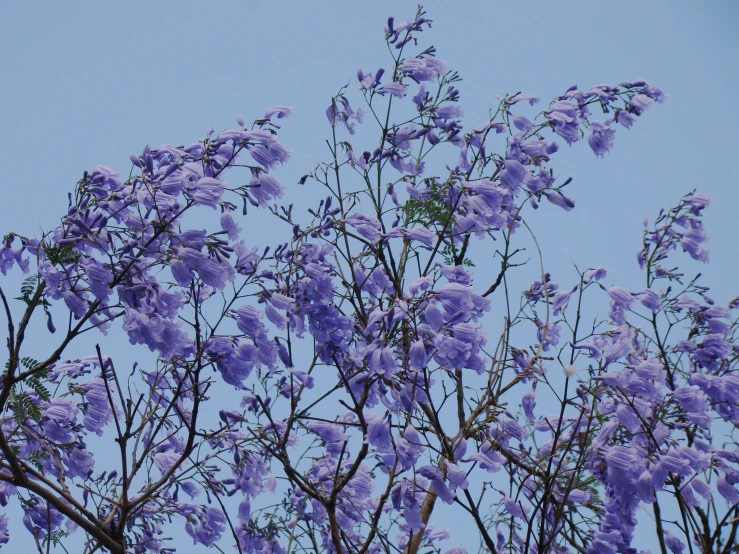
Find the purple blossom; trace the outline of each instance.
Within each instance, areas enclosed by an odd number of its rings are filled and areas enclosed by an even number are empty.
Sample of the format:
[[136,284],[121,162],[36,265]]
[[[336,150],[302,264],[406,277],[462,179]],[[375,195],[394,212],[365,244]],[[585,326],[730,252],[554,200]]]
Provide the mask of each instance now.
[[264,119],[270,119],[276,115],[278,119],[290,117],[294,109],[293,107],[281,106],[275,106],[268,109],[267,110],[264,115]]
[[311,431],[315,432],[322,440],[328,443],[335,442],[342,442],[348,439],[348,435],[342,430],[340,426],[333,423],[319,421],[315,421],[310,426]]
[[565,309],[566,309],[568,303],[571,296],[577,289],[575,286],[572,290],[568,291],[560,291],[556,293],[552,301],[553,315],[557,315]]
[[437,239],[437,234],[425,227],[420,226],[416,226],[410,229],[403,229],[402,232],[408,239],[421,242],[429,246],[433,246]]
[[365,238],[370,241],[370,243],[375,244],[380,240],[381,234],[381,227],[379,222],[373,217],[358,213],[354,213],[347,217],[345,220],[348,224],[355,228],[358,233]]
[[611,312],[609,317],[617,324],[624,324],[624,313],[633,306],[634,299],[631,293],[620,287],[610,287],[607,291],[611,301]]
[[395,450],[399,463],[403,468],[408,469],[414,466],[424,450],[420,436],[416,430],[409,424],[402,433],[395,438]]
[[528,178],[529,173],[525,166],[516,160],[508,159],[504,163],[504,169],[501,173],[501,181],[512,189],[518,188],[520,185],[525,183]]
[[242,231],[241,227],[240,227],[234,222],[233,217],[230,211],[224,211],[220,218],[220,224],[222,229],[227,232],[228,240],[237,240],[240,232]]
[[670,550],[674,554],[681,554],[685,551],[685,546],[683,542],[673,535],[668,531],[665,531],[664,540],[665,540],[665,544]]
[[575,202],[558,191],[546,191],[543,193],[547,200],[551,203],[565,210],[565,211],[569,211],[573,209],[575,205]]
[[392,82],[384,85],[380,88],[379,93],[381,95],[390,94],[396,98],[403,99],[407,93],[407,89],[408,87],[398,82]]
[[579,111],[576,105],[570,101],[566,100],[559,100],[553,104],[551,110],[543,113],[549,120],[555,132],[570,144],[578,141],[581,137],[581,133],[578,122]]
[[9,540],[8,519],[6,514],[0,514],[0,544],[7,544]]
[[435,116],[441,119],[453,119],[462,117],[464,113],[461,108],[461,105],[457,104],[450,104],[448,105],[440,106],[434,110]]
[[391,441],[391,434],[390,413],[385,416],[374,415],[369,424],[365,441],[374,446],[381,452],[391,452],[393,449]]
[[519,93],[514,96],[510,97],[506,99],[506,104],[513,105],[517,103],[522,101],[526,101],[532,106],[540,101],[540,98],[536,96],[529,94],[525,94]]
[[404,59],[402,66],[403,71],[409,76],[417,82],[428,81],[432,80],[439,75],[443,75],[446,71],[446,63],[431,57],[417,58],[412,58]]
[[661,303],[660,296],[656,293],[650,289],[643,289],[635,293],[635,294],[639,300],[642,304],[653,312],[658,312],[661,308]]
[[208,177],[203,177],[195,183],[185,188],[185,194],[196,204],[214,207],[220,202],[223,194],[223,183],[216,179]]
[[28,531],[41,538],[45,537],[47,533],[55,531],[63,522],[63,516],[54,506],[46,504],[38,499],[34,499],[35,501],[31,503],[24,503],[23,507],[24,511],[23,522]]
[[[343,124],[352,135],[355,134],[355,124],[363,122],[364,112],[361,108],[354,110],[350,105],[347,99],[343,95],[331,100],[333,101],[327,110],[326,115],[329,121],[332,125]],[[349,121],[353,119],[355,122]]]
[[541,344],[544,351],[549,351],[550,348],[558,346],[560,335],[560,329],[559,325],[555,323],[556,324],[539,324],[537,330],[537,341]]
[[[113,416],[107,393],[106,385],[102,378],[97,377],[90,380],[86,387],[85,396],[87,403],[85,411],[85,416],[83,421],[86,428],[100,436],[103,436],[103,427],[112,420]],[[107,387],[112,390],[114,387],[112,383],[108,383]]]
[[220,539],[221,535],[226,529],[226,518],[222,511],[215,508],[202,506],[200,512],[199,516],[188,521],[185,527],[187,532],[193,539],[195,544],[203,544],[204,546],[211,547]]
[[523,116],[519,115],[513,115],[511,119],[515,127],[522,131],[522,132],[527,133],[533,128],[533,123],[527,118]]
[[595,155],[601,157],[612,148],[615,135],[615,131],[606,124],[596,121],[592,121],[590,124],[591,133],[588,138],[588,142]]
[[709,261],[709,251],[705,250],[703,246],[708,239],[707,234],[701,226],[694,226],[694,227],[683,233],[680,239],[680,244],[684,250],[694,259],[706,263]]

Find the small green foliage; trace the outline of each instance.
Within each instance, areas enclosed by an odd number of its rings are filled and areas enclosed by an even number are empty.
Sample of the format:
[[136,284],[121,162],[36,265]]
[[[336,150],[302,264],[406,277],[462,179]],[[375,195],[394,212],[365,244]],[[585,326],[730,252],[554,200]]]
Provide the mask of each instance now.
[[56,529],[53,533],[44,537],[43,541],[45,546],[50,540],[52,545],[56,547],[63,539],[69,536],[69,532],[65,530],[61,529]]
[[448,185],[433,179],[427,179],[425,182],[429,191],[428,198],[424,200],[411,199],[407,200],[401,208],[405,216],[405,225],[409,226],[413,224],[417,224],[431,228],[435,225],[439,225],[448,229],[453,222],[452,215],[453,211],[447,196]]
[[14,413],[13,415],[15,420],[18,425],[24,424],[27,419],[30,418],[37,422],[40,422],[42,415],[41,410],[27,393],[27,391],[19,392],[12,391],[9,398]]
[[44,252],[49,261],[54,265],[70,263],[77,261],[81,257],[80,253],[74,251],[74,245],[70,244],[66,244],[64,245],[49,245],[44,247]]
[[47,459],[47,455],[39,450],[34,450],[26,457],[26,461],[32,464],[39,472],[44,473],[44,468],[42,462]]
[[[445,243],[443,247],[440,249],[440,253],[444,259],[444,263],[447,265],[456,265],[457,249],[456,247],[449,243]],[[469,267],[475,267],[475,264],[468,258],[464,258],[462,265]]]
[[37,282],[37,276],[33,275],[35,276],[30,276],[25,279],[24,280],[21,286],[21,294],[25,296],[30,296],[33,292],[36,286]]
[[37,275],[32,275],[23,280],[20,290],[21,296],[15,298],[24,302],[28,305],[32,304],[31,303],[31,299],[37,286],[39,281]]
[[25,357],[21,359],[21,364],[28,369],[30,369],[37,365],[38,365],[38,361],[30,357]]
[[26,385],[37,393],[40,398],[46,402],[50,401],[51,396],[48,390],[41,381],[39,375],[34,375],[29,377],[25,381]]

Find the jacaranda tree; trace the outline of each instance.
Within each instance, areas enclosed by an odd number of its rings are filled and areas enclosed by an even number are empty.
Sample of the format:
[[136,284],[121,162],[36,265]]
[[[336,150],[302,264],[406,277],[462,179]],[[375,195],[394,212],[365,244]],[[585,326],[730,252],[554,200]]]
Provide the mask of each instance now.
[[[728,306],[715,305],[705,285],[677,269],[681,252],[707,263],[702,215],[710,199],[692,191],[646,226],[638,258],[645,286],[635,291],[609,285],[605,268],[574,269],[572,282],[561,288],[540,264],[527,223],[544,200],[569,212],[575,205],[552,163],[560,146],[585,139],[597,157],[611,149],[617,129],[630,128],[663,93],[645,81],[567,90],[534,115],[540,98],[520,93],[505,95],[479,128],[464,130],[456,74],[418,41],[429,21],[421,8],[411,22],[388,21],[385,37],[392,60],[374,73],[359,71],[356,82],[338,90],[327,108],[328,158],[296,184],[321,190],[324,199],[309,207],[289,203],[290,191],[272,175],[291,154],[278,139],[278,120],[291,116],[291,107],[273,107],[255,121],[184,146],[146,147],[132,159],[125,179],[104,165],[83,172],[59,226],[35,238],[8,234],[0,247],[0,270],[28,273],[19,292],[0,289],[7,326],[7,355],[0,385],[0,503],[10,508],[0,519],[0,543],[11,543],[24,524],[40,551],[167,553],[175,551],[174,535],[186,530],[189,553],[212,547],[222,552],[461,553],[476,529],[481,551],[495,553],[637,553],[647,541],[662,553],[738,553],[739,497],[737,299]],[[126,367],[104,352],[115,331],[79,359],[68,359],[72,345],[119,326],[139,351],[140,364]],[[527,259],[541,276],[520,295],[510,277]],[[260,231],[242,232],[257,209],[273,222]],[[483,252],[500,270],[475,271],[474,252]],[[611,312],[593,320],[587,306],[605,297]],[[28,334],[33,318],[46,318],[47,336]]]

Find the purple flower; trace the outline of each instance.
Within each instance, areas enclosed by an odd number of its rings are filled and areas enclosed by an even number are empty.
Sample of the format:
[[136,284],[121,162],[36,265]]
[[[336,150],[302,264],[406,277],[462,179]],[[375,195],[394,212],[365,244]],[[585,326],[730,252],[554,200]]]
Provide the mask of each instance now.
[[410,366],[412,370],[420,370],[426,367],[427,361],[427,355],[424,343],[422,340],[415,340],[412,344],[409,350]]
[[336,442],[343,442],[349,438],[339,425],[332,423],[320,421],[314,421],[310,426],[310,430],[317,434],[321,439],[327,443]]
[[559,100],[552,105],[552,109],[543,113],[549,120],[555,132],[570,144],[580,140],[581,134],[578,123],[578,109],[576,105],[567,100]]
[[[90,380],[86,387],[85,396],[87,403],[83,422],[85,427],[90,431],[95,432],[98,436],[103,436],[103,427],[112,420],[113,416],[108,397],[105,383],[102,378],[97,377]],[[108,387],[112,390],[114,388],[112,383],[108,383]]]
[[536,380],[532,384],[532,388],[526,393],[522,397],[521,403],[524,414],[529,423],[533,422],[535,418],[533,410],[536,405]]
[[655,313],[661,309],[661,300],[659,295],[650,289],[645,288],[635,293],[640,302],[646,307]]
[[615,131],[605,124],[597,121],[592,121],[590,125],[591,133],[588,138],[588,142],[595,155],[601,157],[608,151],[610,150],[613,145],[615,135]]
[[438,307],[434,304],[429,304],[424,311],[424,318],[427,323],[435,330],[439,330],[444,323],[443,316],[441,312]]
[[705,336],[697,348],[692,354],[693,359],[702,366],[712,370],[717,368],[721,360],[725,358],[731,350],[731,344],[726,341],[722,335],[718,334],[710,334]]
[[504,495],[504,506],[507,514],[515,518],[521,519],[522,521],[527,522],[528,520],[527,513],[529,508],[522,504],[517,502],[508,496]]
[[270,119],[276,115],[278,119],[290,117],[294,109],[293,107],[279,106],[275,106],[268,109],[267,110],[264,115],[264,119]]
[[239,308],[234,314],[237,326],[243,333],[249,337],[254,339],[260,336],[265,332],[265,328],[260,319],[264,316],[264,312],[259,311],[255,307],[248,305]]
[[435,116],[441,119],[453,119],[462,117],[464,113],[461,108],[461,104],[451,104],[437,107],[434,111]]
[[546,191],[542,194],[544,194],[548,201],[557,206],[567,211],[572,210],[575,206],[575,202],[558,191]]
[[174,465],[181,457],[178,453],[159,453],[154,456],[153,462],[155,466],[159,469],[162,475],[166,474]]
[[469,485],[466,472],[454,463],[446,461],[447,479],[449,481],[452,490],[456,490],[458,487],[462,489],[467,489]]
[[716,482],[716,486],[717,490],[722,497],[731,505],[735,505],[739,504],[739,492],[727,479],[723,476],[718,478]]
[[577,289],[575,286],[571,291],[566,292],[562,291],[557,292],[554,297],[552,303],[553,311],[553,315],[557,315],[566,308],[568,303],[571,296]]
[[520,185],[525,183],[529,176],[529,173],[525,166],[516,160],[508,159],[504,163],[504,168],[500,177],[502,182],[512,189],[517,189]]
[[668,531],[665,531],[664,537],[665,541],[665,544],[670,550],[673,554],[682,554],[685,549],[685,545],[678,538],[673,535]]
[[196,484],[191,481],[185,481],[180,483],[180,486],[185,493],[193,499],[200,494],[201,489]]
[[112,281],[113,275],[109,269],[93,260],[89,260],[83,265],[89,281],[90,290],[97,299],[106,300],[112,291],[108,287],[108,283]]
[[690,213],[697,216],[701,215],[701,211],[706,207],[710,205],[712,201],[711,198],[704,194],[695,192],[689,195],[689,197],[685,199],[684,204],[690,207]]
[[70,311],[74,316],[75,319],[79,319],[83,317],[87,311],[88,307],[87,303],[77,294],[70,290],[66,290],[63,295],[64,301]]
[[462,285],[469,286],[473,284],[472,274],[462,265],[448,265],[440,263],[436,264],[443,276],[451,283],[458,283]]
[[636,120],[637,116],[633,114],[626,110],[620,109],[616,113],[615,118],[617,122],[627,128],[630,128]]
[[448,488],[444,480],[443,472],[439,468],[427,465],[422,467],[418,471],[419,474],[429,479],[432,484],[434,493],[443,501],[448,504],[453,504],[456,495]]
[[[289,160],[291,151],[287,149],[279,143],[270,141],[260,145],[248,146],[249,153],[254,160],[263,166],[268,170],[277,168],[281,164]],[[261,184],[262,179],[268,174],[264,172],[260,172],[258,176],[255,176],[256,183]],[[252,193],[260,193],[254,183],[251,183],[252,187]]]
[[61,524],[64,518],[60,512],[52,506],[45,503],[37,499],[32,503],[23,503],[24,515],[23,522],[28,531],[40,538],[45,537],[47,533],[55,531]]
[[437,239],[437,234],[426,227],[420,226],[416,226],[410,229],[403,229],[402,232],[408,239],[421,242],[431,247]]
[[633,295],[621,287],[612,287],[607,290],[608,294],[611,299],[611,311],[609,317],[615,323],[621,325],[625,322],[624,314],[626,310],[630,309],[634,301]]
[[391,95],[400,99],[403,99],[407,92],[408,87],[398,82],[392,82],[386,84],[382,86],[379,92],[380,95],[391,94]]
[[464,458],[460,459],[460,461],[467,462],[477,462],[482,470],[484,469],[491,473],[499,471],[502,466],[505,462],[505,460],[493,447],[490,442],[485,442],[480,446],[480,451]]
[[395,450],[399,463],[404,469],[408,469],[414,466],[424,450],[419,433],[409,424],[402,434],[398,435],[395,440]]
[[423,58],[408,58],[403,61],[402,68],[404,72],[417,82],[425,81],[429,81],[446,72],[446,63],[431,57],[425,57]]
[[392,452],[393,450],[391,439],[391,434],[390,413],[384,416],[374,414],[369,424],[365,441],[376,447],[379,452]]
[[429,98],[428,94],[426,90],[425,84],[422,83],[416,93],[412,98],[413,102],[417,106],[420,111],[426,102]]
[[361,108],[354,110],[350,105],[347,99],[343,95],[333,100],[331,104],[327,110],[326,115],[329,121],[332,125],[343,124],[352,135],[355,134],[355,123],[350,121],[352,119],[361,124],[363,122],[364,112]]
[[652,503],[655,499],[655,490],[653,476],[646,468],[642,473],[637,481],[636,488],[636,494],[641,501],[648,503]]
[[381,239],[381,227],[379,222],[375,218],[359,213],[354,213],[346,217],[345,222],[355,228],[359,234],[368,240],[373,244],[375,244]]
[[194,184],[189,185],[185,189],[185,194],[196,204],[204,205],[214,207],[220,202],[223,194],[223,183],[216,179],[208,177],[203,177]]
[[86,478],[92,471],[95,464],[93,454],[87,451],[86,449],[75,447],[70,451],[67,464],[68,466],[67,476],[72,477],[79,477]]
[[222,229],[227,232],[228,239],[233,241],[238,239],[238,234],[243,230],[235,222],[232,215],[230,211],[224,211],[220,218],[220,224]]
[[683,233],[680,239],[680,244],[684,250],[694,259],[706,263],[709,261],[709,251],[703,248],[704,243],[708,240],[707,234],[701,225],[697,222],[696,226]]
[[146,344],[151,351],[158,351],[163,358],[169,358],[175,355],[186,355],[192,346],[192,342],[180,329],[180,324],[164,318],[157,314],[147,315],[133,309],[127,309],[124,316],[122,328],[128,333],[130,344]]
[[558,324],[539,324],[537,330],[537,341],[542,344],[543,351],[547,351],[552,347],[556,347],[559,342],[560,328]]
[[220,539],[221,535],[226,528],[226,518],[221,510],[214,508],[202,506],[199,517],[189,518],[186,527],[186,531],[193,539],[195,544],[199,543],[209,547],[213,546]]
[[510,106],[522,101],[528,101],[531,106],[532,106],[541,100],[539,97],[529,94],[524,94],[520,93],[516,95],[507,99],[506,100],[506,104]]
[[360,68],[357,73],[357,78],[360,83],[360,88],[365,91],[368,91],[378,86],[382,77],[384,74],[384,69],[380,68],[373,77],[372,73],[365,74]]
[[527,133],[533,128],[533,123],[527,118],[523,116],[519,115],[512,115],[512,121],[515,127],[522,131],[522,132]]
[[675,399],[686,412],[704,412],[709,408],[708,401],[708,397],[697,385],[691,385],[693,386],[677,387],[673,392],[673,396]]

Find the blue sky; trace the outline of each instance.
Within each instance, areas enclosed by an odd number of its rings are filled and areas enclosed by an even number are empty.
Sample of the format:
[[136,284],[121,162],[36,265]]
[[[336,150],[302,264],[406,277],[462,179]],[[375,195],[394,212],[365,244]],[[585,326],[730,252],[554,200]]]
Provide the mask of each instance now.
[[[29,236],[55,225],[66,208],[66,196],[84,171],[102,163],[124,173],[129,169],[128,154],[149,145],[189,143],[201,138],[210,125],[217,130],[233,125],[237,113],[253,120],[271,105],[294,105],[294,115],[283,124],[282,142],[294,152],[290,163],[278,173],[295,202],[305,193],[291,185],[327,153],[323,140],[329,131],[324,112],[331,95],[353,78],[358,68],[372,71],[388,62],[382,31],[388,14],[405,21],[415,13],[415,2],[346,2],[225,1],[221,2],[167,1],[6,3],[0,25],[2,103],[0,107],[0,167],[4,167],[0,212],[1,234],[12,230]],[[576,82],[580,87],[645,78],[671,95],[667,103],[655,107],[630,130],[618,129],[614,150],[597,160],[584,142],[560,153],[553,165],[574,180],[569,189],[578,206],[569,214],[545,205],[531,223],[545,252],[545,267],[564,282],[574,281],[570,258],[583,267],[603,265],[613,270],[607,282],[633,288],[644,286],[635,261],[643,219],[672,204],[693,187],[715,198],[706,218],[713,263],[701,269],[720,303],[737,294],[739,189],[734,166],[739,108],[735,98],[739,85],[739,4],[730,2],[645,1],[605,2],[555,2],[539,0],[524,2],[477,1],[425,3],[435,26],[423,37],[465,80],[460,84],[467,128],[481,125],[496,96],[519,91],[540,95],[545,102]]]
[[[405,21],[416,9],[412,2],[337,3],[231,1],[219,2],[81,2],[11,3],[4,9],[0,40],[5,55],[0,62],[2,89],[0,162],[5,169],[0,218],[4,230],[32,233],[56,223],[68,192],[84,170],[103,163],[123,172],[128,170],[127,155],[149,144],[190,142],[202,137],[206,129],[232,126],[237,113],[248,119],[261,115],[266,107],[277,104],[295,105],[295,113],[283,128],[282,140],[295,154],[280,176],[291,184],[327,152],[322,138],[328,129],[323,113],[331,94],[354,77],[357,68],[371,70],[387,62],[382,29],[390,13]],[[557,169],[575,179],[570,189],[579,206],[568,215],[550,207],[532,223],[547,253],[547,266],[571,257],[583,265],[604,264],[614,270],[612,278],[627,286],[634,275],[634,253],[639,244],[642,218],[677,200],[685,192],[697,186],[716,200],[707,217],[714,263],[704,271],[717,288],[717,300],[731,295],[728,276],[737,269],[734,211],[739,199],[731,163],[735,157],[734,136],[739,110],[734,100],[739,78],[739,4],[727,2],[701,3],[659,0],[647,2],[431,2],[426,5],[435,27],[424,37],[464,78],[461,89],[467,127],[481,124],[497,95],[522,90],[548,99],[575,83],[580,86],[645,78],[663,88],[671,97],[630,130],[619,129],[614,151],[597,161],[583,143],[558,156]]]

